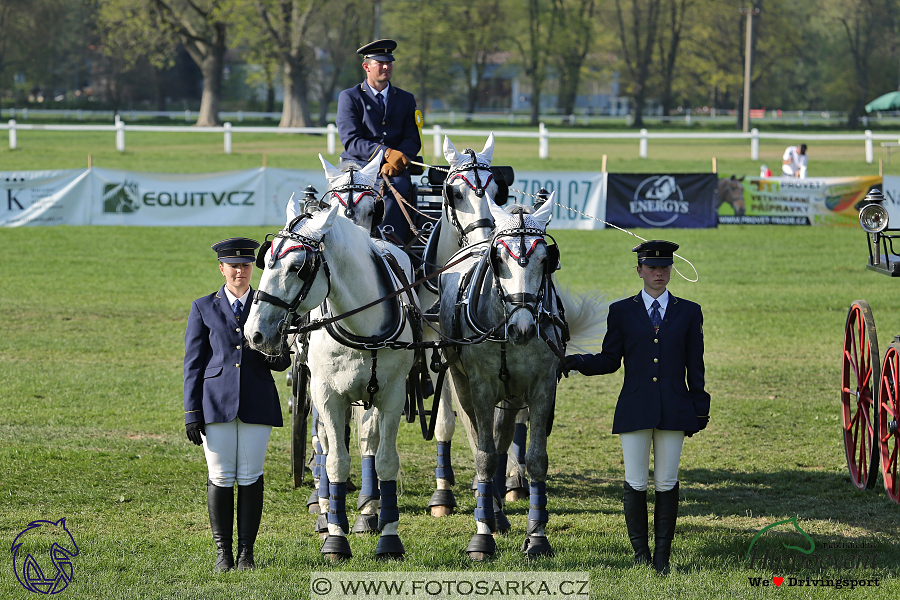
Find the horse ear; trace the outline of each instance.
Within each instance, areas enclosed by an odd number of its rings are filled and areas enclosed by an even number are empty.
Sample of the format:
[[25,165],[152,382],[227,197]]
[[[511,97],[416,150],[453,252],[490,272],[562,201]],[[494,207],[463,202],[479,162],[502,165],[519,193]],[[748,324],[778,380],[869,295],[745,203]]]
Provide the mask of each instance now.
[[288,224],[292,222],[298,215],[302,214],[303,211],[299,201],[293,192],[288,202],[286,208],[286,223]]
[[379,172],[382,160],[383,151],[378,151],[372,159],[364,168],[359,171],[360,174],[367,179],[367,183],[374,186],[376,180]]
[[494,149],[494,135],[491,131],[487,139],[484,147],[480,154],[483,159],[488,163],[491,163]]
[[545,202],[531,216],[532,218],[540,223],[542,229],[546,229],[549,222],[552,217],[552,213],[555,200],[556,193],[554,190]]
[[495,227],[504,220],[508,219],[510,215],[494,202],[486,192],[485,197],[487,201],[490,212],[494,220]]
[[306,223],[306,227],[317,234],[321,238],[331,228],[334,223],[341,205],[337,203],[328,210],[324,210],[314,214]]
[[446,160],[447,160],[451,167],[455,166],[460,160],[460,156],[454,145],[453,145],[448,136],[445,135],[444,139],[443,150],[444,156]]
[[342,175],[341,171],[329,163],[320,153],[318,156],[323,167],[325,171],[326,177],[330,183],[336,178]]

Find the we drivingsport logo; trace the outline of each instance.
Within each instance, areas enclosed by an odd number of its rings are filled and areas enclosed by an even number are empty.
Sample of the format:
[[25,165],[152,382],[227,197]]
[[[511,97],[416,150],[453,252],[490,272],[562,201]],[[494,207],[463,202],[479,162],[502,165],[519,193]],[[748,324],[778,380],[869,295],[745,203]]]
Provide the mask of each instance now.
[[[851,589],[858,587],[879,587],[880,578],[873,573],[878,555],[873,544],[866,542],[827,542],[819,544],[797,523],[797,516],[770,524],[758,532],[752,540],[746,554],[748,569],[762,571],[762,574],[749,576],[749,586],[754,587],[797,587]],[[834,552],[833,550],[851,551],[847,552]],[[859,576],[865,571],[869,572],[863,576]]]

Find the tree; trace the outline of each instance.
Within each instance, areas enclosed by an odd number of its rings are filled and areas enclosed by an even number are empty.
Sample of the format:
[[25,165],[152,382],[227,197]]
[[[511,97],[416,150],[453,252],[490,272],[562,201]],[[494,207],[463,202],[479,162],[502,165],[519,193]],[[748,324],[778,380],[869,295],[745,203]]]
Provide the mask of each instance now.
[[341,0],[327,3],[316,21],[316,44],[320,51],[316,60],[319,95],[319,125],[326,125],[328,109],[336,91],[343,80],[350,65],[362,63],[361,57],[353,52],[354,46],[361,38],[361,17],[364,7],[362,0]]
[[151,0],[162,22],[178,35],[184,48],[200,69],[203,77],[203,86],[200,111],[196,125],[201,127],[218,125],[222,82],[222,73],[226,50],[227,18],[232,7],[228,0]]
[[477,3],[465,3],[458,5],[447,5],[451,8],[457,8],[452,18],[468,26],[452,30],[454,51],[453,55],[462,70],[460,80],[465,91],[465,112],[469,115],[475,112],[480,97],[485,75],[493,55],[501,50],[508,39],[504,28],[497,27],[496,22],[505,22],[506,14],[501,0],[485,0]]
[[661,0],[630,0],[630,9],[626,15],[621,5],[627,0],[615,0],[617,21],[623,59],[629,79],[630,92],[635,106],[634,128],[643,127],[642,113],[644,109],[648,91],[647,86],[651,73],[655,42],[657,37],[661,4]]
[[664,115],[669,116],[673,103],[673,86],[675,77],[677,60],[684,31],[686,17],[695,4],[689,0],[665,0],[668,16],[660,30],[658,38],[658,45],[660,61],[661,80],[660,101]]
[[263,24],[263,30],[272,42],[277,53],[282,67],[282,82],[284,89],[284,100],[280,127],[305,127],[312,125],[308,97],[308,86],[311,67],[310,62],[311,51],[307,37],[314,16],[321,7],[324,0],[255,0],[255,4]]
[[558,23],[557,30],[566,33],[553,39],[553,58],[559,77],[558,106],[564,115],[573,114],[581,78],[582,68],[596,36],[594,25],[595,0],[553,0]]
[[554,33],[558,20],[555,14],[559,6],[555,3],[551,4],[545,0],[526,0],[526,11],[520,11],[526,21],[524,25],[527,31],[524,41],[517,35],[512,38],[518,50],[525,74],[531,84],[532,89],[530,101],[530,125],[538,125],[539,119],[542,90],[547,78],[547,64],[550,44],[554,37]]

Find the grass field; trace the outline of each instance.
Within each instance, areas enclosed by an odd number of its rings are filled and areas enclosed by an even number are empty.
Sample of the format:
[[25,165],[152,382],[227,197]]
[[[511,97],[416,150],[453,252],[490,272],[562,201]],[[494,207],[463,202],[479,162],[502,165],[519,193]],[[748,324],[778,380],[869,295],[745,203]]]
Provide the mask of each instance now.
[[[707,383],[714,402],[710,427],[686,442],[681,467],[683,501],[673,556],[673,574],[661,579],[648,569],[633,569],[621,510],[622,462],[618,438],[609,432],[622,375],[562,380],[550,451],[548,534],[557,556],[529,563],[519,553],[528,511],[525,501],[507,506],[513,533],[498,539],[499,556],[484,565],[471,565],[463,551],[473,532],[474,498],[458,485],[459,514],[435,521],[426,512],[433,486],[434,444],[421,441],[418,426],[402,426],[399,444],[403,465],[400,531],[409,554],[403,564],[377,564],[374,538],[352,538],[354,559],[340,566],[324,562],[305,503],[310,488],[291,487],[288,428],[274,430],[268,453],[265,507],[254,573],[212,574],[214,552],[205,507],[205,462],[201,451],[185,439],[181,412],[183,335],[190,302],[222,284],[209,245],[225,237],[245,235],[259,239],[268,231],[258,228],[55,227],[0,230],[0,240],[8,250],[0,306],[0,538],[8,544],[31,520],[65,518],[81,551],[75,562],[75,579],[60,598],[309,598],[310,571],[589,571],[593,598],[768,598],[774,593],[793,598],[894,598],[900,590],[900,509],[881,490],[858,492],[849,483],[840,430],[839,361],[846,310],[852,300],[865,297],[873,307],[883,353],[900,326],[897,283],[865,270],[865,240],[860,229],[727,226],[712,230],[678,230],[667,233],[699,270],[700,282],[690,285],[674,274],[670,290],[702,304],[705,316]],[[198,172],[255,167],[266,153],[270,167],[319,168],[315,153],[325,149],[324,137],[235,135],[233,156],[221,153],[221,134],[128,134],[126,154],[115,153],[113,135],[20,131],[18,151],[0,150],[0,171],[86,167],[89,153],[97,166],[145,171]],[[650,160],[637,159],[637,142],[551,142],[551,160],[537,160],[537,142],[498,139],[495,161],[523,170],[599,170],[600,155],[608,153],[610,172],[709,171],[711,155],[718,158],[720,174],[759,172],[745,142],[650,142]],[[814,554],[855,557],[864,550],[822,550],[822,544],[870,544],[878,554],[874,571],[804,570],[783,575],[880,578],[880,587],[851,590],[751,587],[747,578],[773,575],[768,569],[750,568],[745,556],[753,537],[765,526],[794,516],[818,546]],[[639,290],[629,236],[611,231],[555,231],[564,257],[558,281],[580,291],[601,288],[613,299]],[[810,146],[811,175],[873,175],[878,166],[865,164],[861,145],[829,142]],[[8,558],[0,574],[0,598],[26,598]],[[458,480],[470,479],[473,465],[460,430],[453,443]],[[760,143],[760,161],[777,167],[784,144]],[[778,542],[805,545],[781,525],[767,547],[782,551]],[[460,138],[454,144],[480,147],[485,140]],[[885,165],[887,174],[900,174],[900,166]]]
[[[660,578],[648,569],[633,569],[621,511],[622,462],[618,439],[609,432],[621,375],[589,378],[575,376],[561,383],[555,429],[550,439],[549,535],[557,557],[529,564],[519,553],[527,512],[526,502],[508,505],[514,532],[498,540],[498,558],[484,565],[470,565],[463,551],[473,531],[473,496],[458,488],[459,514],[438,521],[427,515],[426,505],[432,490],[434,444],[421,442],[417,426],[402,426],[399,444],[403,463],[400,530],[408,552],[405,563],[384,565],[373,561],[375,538],[352,538],[354,558],[340,567],[324,563],[304,503],[310,489],[291,486],[288,429],[275,429],[269,446],[265,511],[257,549],[258,571],[215,576],[211,571],[213,552],[205,506],[203,453],[184,438],[181,401],[182,339],[190,301],[221,284],[209,243],[233,235],[263,236],[257,228],[54,228],[4,229],[1,240],[15,253],[7,260],[0,306],[3,334],[0,338],[0,537],[9,543],[30,520],[66,518],[81,551],[74,581],[63,594],[75,598],[308,598],[310,570],[590,571],[593,598],[766,598],[774,590],[749,586],[748,577],[772,575],[765,570],[749,568],[745,555],[753,536],[766,525],[795,516],[817,544],[866,543],[876,546],[879,588],[849,591],[782,588],[776,592],[791,597],[896,597],[900,549],[900,509],[880,490],[858,493],[849,483],[841,440],[838,384],[840,347],[847,305],[860,296],[872,304],[883,349],[900,326],[895,283],[865,270],[863,233],[854,229],[738,227],[670,232],[701,273],[697,285],[673,277],[672,292],[701,302],[705,316],[707,379],[713,402],[711,426],[686,442],[681,471],[683,500],[670,577]],[[558,231],[564,266],[557,279],[579,291],[600,287],[615,298],[640,288],[632,267],[631,239],[616,231],[586,232]],[[26,598],[7,559],[0,580],[1,598]],[[470,478],[473,464],[458,430],[454,456],[461,482]],[[826,576],[872,576],[872,572],[830,572]],[[859,550],[834,550],[849,557]]]

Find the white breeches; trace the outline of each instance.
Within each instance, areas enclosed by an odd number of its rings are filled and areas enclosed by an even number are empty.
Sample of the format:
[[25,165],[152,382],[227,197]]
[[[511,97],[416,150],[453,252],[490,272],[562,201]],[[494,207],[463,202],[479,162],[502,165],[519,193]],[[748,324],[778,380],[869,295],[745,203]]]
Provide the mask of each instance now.
[[203,445],[207,462],[210,482],[220,487],[232,487],[236,479],[240,486],[252,485],[262,476],[265,457],[272,426],[256,424],[247,424],[236,418],[228,423],[207,423],[205,427],[206,433],[203,437]]
[[647,429],[620,434],[625,470],[625,481],[634,489],[638,491],[646,490],[649,482],[649,460],[652,439],[654,458],[654,486],[656,491],[663,492],[671,490],[678,481],[678,470],[685,432]]

